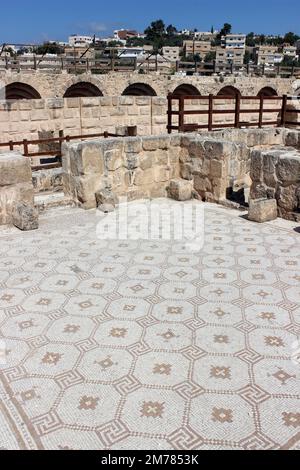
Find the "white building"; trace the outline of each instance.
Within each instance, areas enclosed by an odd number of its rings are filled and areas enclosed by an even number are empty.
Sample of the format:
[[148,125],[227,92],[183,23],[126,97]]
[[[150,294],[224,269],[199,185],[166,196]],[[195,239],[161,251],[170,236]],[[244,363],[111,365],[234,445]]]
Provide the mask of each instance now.
[[138,58],[143,58],[145,52],[143,48],[141,47],[129,47],[127,48],[118,48],[118,56],[122,58],[135,58],[140,59]]
[[212,41],[215,37],[217,35],[217,31],[211,32],[207,32],[195,31],[197,32],[193,32],[193,37],[195,40],[206,41]]
[[296,59],[298,58],[297,47],[293,46],[286,45],[283,49],[283,55],[287,57],[291,57],[292,59]]
[[[69,37],[69,46],[74,47],[83,47],[88,46],[93,43],[94,37],[92,36],[87,36],[74,34]],[[100,40],[98,39],[100,38],[95,38],[96,41]]]
[[257,65],[261,65],[272,66],[280,64],[283,60],[284,57],[282,53],[278,51],[278,47],[274,46],[259,46],[255,48],[254,47],[254,51],[255,61]]
[[230,49],[245,49],[246,41],[246,35],[244,34],[229,34],[221,37],[221,45],[223,48]]

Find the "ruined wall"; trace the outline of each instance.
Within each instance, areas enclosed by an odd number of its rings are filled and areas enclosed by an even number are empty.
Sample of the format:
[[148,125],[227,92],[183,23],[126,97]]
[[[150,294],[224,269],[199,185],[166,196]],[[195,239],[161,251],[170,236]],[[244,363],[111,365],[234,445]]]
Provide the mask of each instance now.
[[291,220],[300,221],[300,132],[287,130],[283,132],[284,142],[284,147],[272,148],[268,149],[252,150],[251,155],[251,170],[250,174],[253,181],[250,194],[252,199],[275,199],[277,203],[278,216]]
[[179,176],[179,159],[181,151],[181,135],[163,135],[157,137],[117,138],[71,144],[64,144],[63,165],[63,177],[65,193],[86,209],[96,207],[95,193],[110,186],[116,196],[127,196],[128,200],[153,197],[167,196],[167,188],[170,180]]
[[287,131],[283,129],[255,130],[238,130],[232,129],[222,133],[190,134],[179,134],[132,138],[99,140],[64,145],[63,166],[63,179],[66,193],[85,208],[96,207],[95,193],[109,185],[116,196],[127,195],[129,199],[148,197],[165,196],[171,179],[180,177],[193,182],[195,194],[203,200],[214,202],[226,201],[228,190],[236,191],[250,187],[251,183],[250,174],[251,148],[266,148],[283,145]]

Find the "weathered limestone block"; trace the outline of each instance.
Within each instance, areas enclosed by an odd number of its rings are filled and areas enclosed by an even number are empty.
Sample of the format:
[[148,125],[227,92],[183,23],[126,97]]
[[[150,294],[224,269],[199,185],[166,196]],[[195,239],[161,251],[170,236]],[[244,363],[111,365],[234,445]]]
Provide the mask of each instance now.
[[182,134],[171,134],[170,137],[170,145],[174,147],[181,147]]
[[192,199],[193,191],[193,182],[191,181],[180,179],[175,179],[170,181],[168,189],[168,195],[169,197],[179,201],[184,201]]
[[32,173],[32,180],[34,188],[36,192],[55,190],[59,189],[63,187],[62,174],[62,168],[56,168],[51,170],[42,170],[36,171]]
[[87,209],[91,209],[96,207],[96,202],[95,193],[100,190],[103,185],[103,181],[99,177],[99,175],[88,175],[86,176],[77,177],[72,180],[73,192],[76,202],[79,202],[82,208]]
[[236,146],[230,142],[223,141],[219,141],[212,139],[203,142],[202,147],[203,145],[203,150],[206,158],[208,159],[223,160],[227,157],[229,158],[235,151],[236,153]]
[[38,213],[37,209],[35,209],[33,205],[30,205],[23,202],[18,202],[14,207],[12,213],[12,223],[18,228],[23,231],[27,231],[34,230],[38,229],[39,224],[38,221]]
[[170,177],[170,168],[166,166],[156,166],[154,169],[154,178],[155,182],[159,183],[160,182],[165,182],[169,181]]
[[155,181],[155,177],[154,168],[150,168],[143,171],[141,169],[137,169],[134,174],[134,184],[137,186],[141,186],[150,184],[154,182]]
[[149,137],[144,137],[143,140],[143,149],[146,151],[153,151],[159,149],[168,149],[170,145],[170,137],[167,135],[159,135],[161,136]]
[[111,186],[106,186],[95,193],[97,207],[103,212],[105,212],[105,213],[114,211],[115,207],[118,202],[118,200],[117,196],[113,193],[112,188]]
[[108,171],[115,171],[119,169],[123,164],[123,155],[121,150],[119,149],[111,149],[113,150],[108,150],[104,152],[104,157],[105,165]]
[[300,183],[300,154],[296,155],[291,154],[287,154],[281,156],[278,162],[277,169],[277,178],[285,185],[293,183],[299,181]]
[[140,153],[142,150],[142,139],[137,137],[127,137],[124,142],[124,149],[126,153]]
[[31,172],[30,159],[24,157],[18,152],[10,152],[6,153],[0,153],[0,186],[4,186],[13,185],[18,183],[27,182],[31,180]]
[[286,186],[282,186],[278,187],[278,189],[276,193],[276,198],[278,202],[278,206],[282,208],[287,212],[294,212],[298,210],[299,200],[298,201],[299,188],[300,186],[294,184],[292,185]]
[[200,196],[202,199],[206,199],[206,193],[211,193],[212,191],[212,184],[210,180],[206,177],[198,176],[200,175],[195,175],[194,182],[194,188]]
[[251,199],[249,203],[249,208],[248,219],[255,222],[261,223],[274,220],[277,218],[277,203],[275,199],[261,199],[253,200]]
[[268,129],[264,130],[258,129],[248,129],[242,131],[246,133],[247,138],[246,143],[248,147],[261,146],[282,145],[284,142],[283,129]]
[[126,156],[124,158],[124,167],[129,170],[132,171],[138,168],[139,163],[138,154],[126,154]]
[[180,173],[182,178],[186,180],[192,180],[193,178],[193,168],[192,164],[188,163],[185,163],[180,165]]
[[82,175],[93,174],[97,173],[102,174],[104,173],[104,161],[102,147],[100,142],[93,142],[91,141],[78,144],[74,144],[73,150],[70,154],[70,161],[71,171],[73,175],[77,176]]
[[17,152],[0,153],[0,224],[8,224],[12,223],[12,214],[15,206],[20,203],[25,203],[33,206],[34,194],[31,173],[30,159],[24,157]]
[[250,176],[253,182],[254,181],[261,181],[262,179],[263,159],[262,152],[257,150],[253,150],[255,151],[252,151],[250,156],[251,160]]
[[284,135],[285,145],[287,146],[291,146],[296,148],[300,148],[300,131],[288,129],[285,129]]
[[221,161],[215,160],[211,160],[210,170],[210,174],[212,178],[222,178],[224,175],[224,163]]
[[168,153],[168,151],[160,149],[159,149],[152,153],[155,160],[155,164],[158,165],[168,165],[170,157]]
[[139,160],[139,166],[143,171],[152,167],[154,161],[153,157],[151,153],[148,153],[140,155]]

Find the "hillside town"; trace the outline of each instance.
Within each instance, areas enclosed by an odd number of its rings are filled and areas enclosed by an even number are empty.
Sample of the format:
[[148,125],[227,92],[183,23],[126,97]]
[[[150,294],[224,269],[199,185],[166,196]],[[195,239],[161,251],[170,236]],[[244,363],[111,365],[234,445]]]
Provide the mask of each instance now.
[[20,63],[24,62],[35,61],[45,64],[56,58],[64,58],[68,60],[118,58],[132,60],[139,64],[149,57],[156,55],[158,69],[164,69],[175,70],[175,64],[181,61],[196,63],[213,63],[217,66],[234,66],[253,65],[262,66],[270,70],[280,65],[294,67],[300,66],[300,37],[292,32],[288,32],[284,36],[234,32],[231,24],[225,23],[221,30],[216,30],[212,26],[210,31],[190,30],[186,29],[179,31],[172,24],[167,26],[162,20],[155,20],[143,33],[128,29],[119,29],[114,31],[112,37],[102,38],[96,36],[76,34],[70,35],[67,42],[56,40],[50,40],[39,45],[3,44],[0,50],[0,67],[8,59],[19,58]]

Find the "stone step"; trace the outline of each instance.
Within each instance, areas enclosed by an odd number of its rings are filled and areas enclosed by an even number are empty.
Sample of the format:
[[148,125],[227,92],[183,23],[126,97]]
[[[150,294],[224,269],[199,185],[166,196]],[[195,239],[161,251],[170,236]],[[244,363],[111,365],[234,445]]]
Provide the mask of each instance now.
[[76,206],[73,200],[65,195],[63,191],[59,191],[55,192],[50,192],[40,193],[36,195],[34,199],[35,206],[40,213],[48,209],[58,207],[72,207]]

